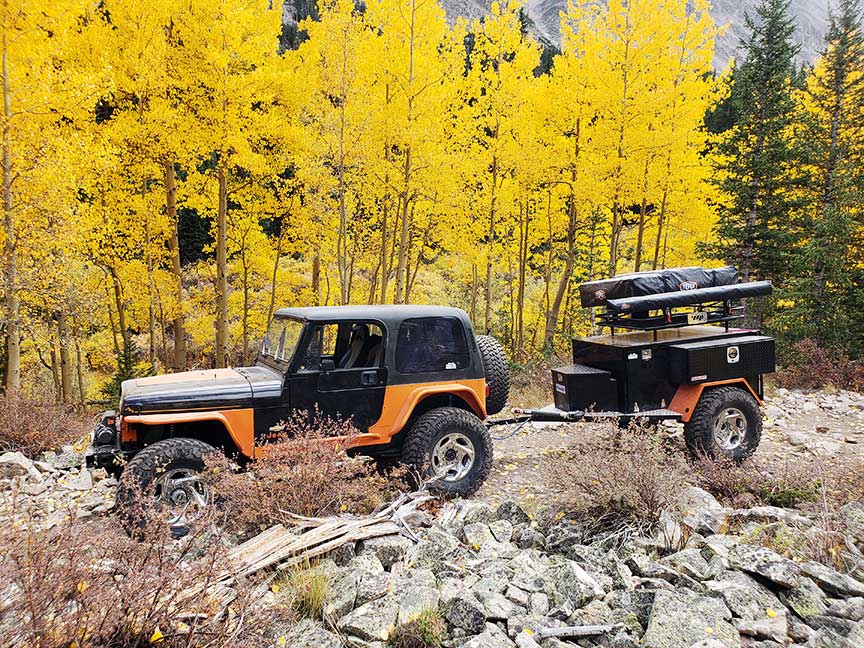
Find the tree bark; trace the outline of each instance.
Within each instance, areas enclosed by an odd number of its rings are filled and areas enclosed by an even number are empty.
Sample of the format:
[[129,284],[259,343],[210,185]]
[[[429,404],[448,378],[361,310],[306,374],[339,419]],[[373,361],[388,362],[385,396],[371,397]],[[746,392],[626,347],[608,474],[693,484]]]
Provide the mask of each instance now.
[[6,386],[7,393],[17,392],[20,388],[20,303],[17,282],[17,239],[12,190],[14,177],[11,150],[11,120],[12,116],[11,101],[11,91],[8,70],[8,48],[4,31],[2,59],[3,95],[4,110],[2,175],[5,236],[5,270],[7,361]]
[[642,259],[642,253],[646,220],[648,184],[649,159],[646,155],[643,179],[642,196],[639,219],[636,248],[634,262],[634,272],[639,272],[641,267]]
[[166,197],[166,211],[171,230],[168,244],[171,257],[171,266],[176,303],[176,313],[172,323],[174,342],[174,348],[173,367],[175,371],[185,371],[186,365],[185,319],[183,311],[183,297],[182,274],[179,240],[179,223],[176,204],[176,186],[174,161],[164,163],[164,170]]
[[72,387],[71,364],[69,351],[70,333],[65,313],[61,310],[57,312],[57,327],[60,365],[61,387],[61,397],[63,402],[71,402],[73,393]]
[[314,301],[316,306],[321,304],[321,261],[320,254],[316,251],[313,257],[312,264],[312,274],[311,281]]
[[485,302],[484,325],[485,333],[489,334],[491,330],[492,306],[492,282],[493,260],[494,245],[496,226],[496,219],[497,179],[498,171],[497,156],[493,156],[492,165],[492,176],[488,234],[485,291]]
[[73,312],[72,318],[73,326],[73,337],[75,349],[77,382],[78,390],[78,403],[81,408],[85,405],[86,395],[84,381],[84,372],[83,361],[80,343],[80,331],[76,317]]
[[216,367],[225,367],[227,363],[227,331],[228,309],[227,256],[227,174],[223,162],[220,161],[217,173],[218,177],[219,192],[217,218],[217,239],[216,243],[217,261],[217,273],[216,290],[217,304],[215,346],[215,361]]
[[406,150],[405,161],[403,170],[404,190],[400,199],[401,215],[401,225],[396,276],[396,290],[394,302],[398,304],[404,303],[406,269],[407,265],[408,241],[410,230],[410,206],[411,152],[410,145]]

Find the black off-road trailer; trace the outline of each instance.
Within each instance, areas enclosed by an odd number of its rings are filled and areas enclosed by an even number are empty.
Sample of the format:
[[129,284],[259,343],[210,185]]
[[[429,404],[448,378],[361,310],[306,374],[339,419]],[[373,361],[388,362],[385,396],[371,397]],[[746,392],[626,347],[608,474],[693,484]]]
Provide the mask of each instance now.
[[723,455],[739,461],[754,452],[760,440],[762,425],[760,409],[764,386],[763,376],[775,370],[775,340],[753,329],[735,328],[730,324],[744,315],[741,299],[769,295],[773,290],[769,281],[739,283],[736,268],[705,269],[698,266],[624,275],[579,285],[582,306],[599,309],[595,322],[609,333],[572,340],[572,364],[553,369],[554,405],[538,410],[515,409],[516,421],[553,421],[612,420],[622,424],[636,418],[652,421],[673,420],[684,422],[686,445],[692,454]]

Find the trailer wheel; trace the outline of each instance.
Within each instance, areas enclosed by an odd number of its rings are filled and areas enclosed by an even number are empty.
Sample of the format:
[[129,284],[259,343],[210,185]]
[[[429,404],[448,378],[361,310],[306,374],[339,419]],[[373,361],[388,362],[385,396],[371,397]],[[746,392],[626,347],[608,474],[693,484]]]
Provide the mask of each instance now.
[[433,409],[419,417],[409,428],[402,454],[403,462],[420,473],[436,479],[435,489],[451,495],[468,496],[477,491],[487,478],[491,470],[493,455],[492,442],[486,427],[480,419],[472,413],[459,408],[442,407]]
[[504,351],[501,345],[494,337],[486,335],[478,335],[477,342],[483,363],[486,383],[489,389],[489,393],[486,399],[486,406],[487,414],[493,415],[502,411],[506,404],[509,397],[510,379],[509,368]]
[[684,433],[685,441],[690,454],[695,457],[705,455],[712,457],[724,456],[738,462],[742,461],[755,451],[761,439],[762,420],[757,401],[751,393],[739,387],[728,386],[706,390],[702,395],[689,422],[685,424]]

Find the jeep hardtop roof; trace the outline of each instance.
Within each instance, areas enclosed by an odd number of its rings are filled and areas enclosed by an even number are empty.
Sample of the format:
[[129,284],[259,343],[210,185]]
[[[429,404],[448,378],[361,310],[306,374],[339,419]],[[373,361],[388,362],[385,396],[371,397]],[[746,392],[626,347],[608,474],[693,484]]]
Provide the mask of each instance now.
[[406,319],[424,317],[454,317],[464,321],[468,321],[467,314],[461,308],[432,305],[356,305],[297,307],[278,309],[274,317],[292,318],[309,321],[370,320],[381,321],[385,323],[397,323]]

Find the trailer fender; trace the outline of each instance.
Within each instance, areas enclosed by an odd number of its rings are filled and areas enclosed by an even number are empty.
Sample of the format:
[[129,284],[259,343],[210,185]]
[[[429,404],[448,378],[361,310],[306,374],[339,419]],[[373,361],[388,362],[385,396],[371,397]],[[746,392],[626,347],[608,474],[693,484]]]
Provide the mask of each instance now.
[[[254,411],[250,408],[243,409],[191,412],[164,413],[154,414],[130,415],[123,417],[121,425],[128,430],[128,425],[164,425],[190,423],[204,421],[220,421],[242,455],[252,458],[254,450]],[[127,434],[131,437],[130,430]]]
[[711,387],[726,385],[741,385],[747,389],[754,397],[761,406],[764,403],[757,393],[745,378],[736,378],[727,380],[709,382],[691,385],[680,385],[677,390],[675,395],[669,405],[669,409],[680,414],[682,423],[689,422],[704,390]]

